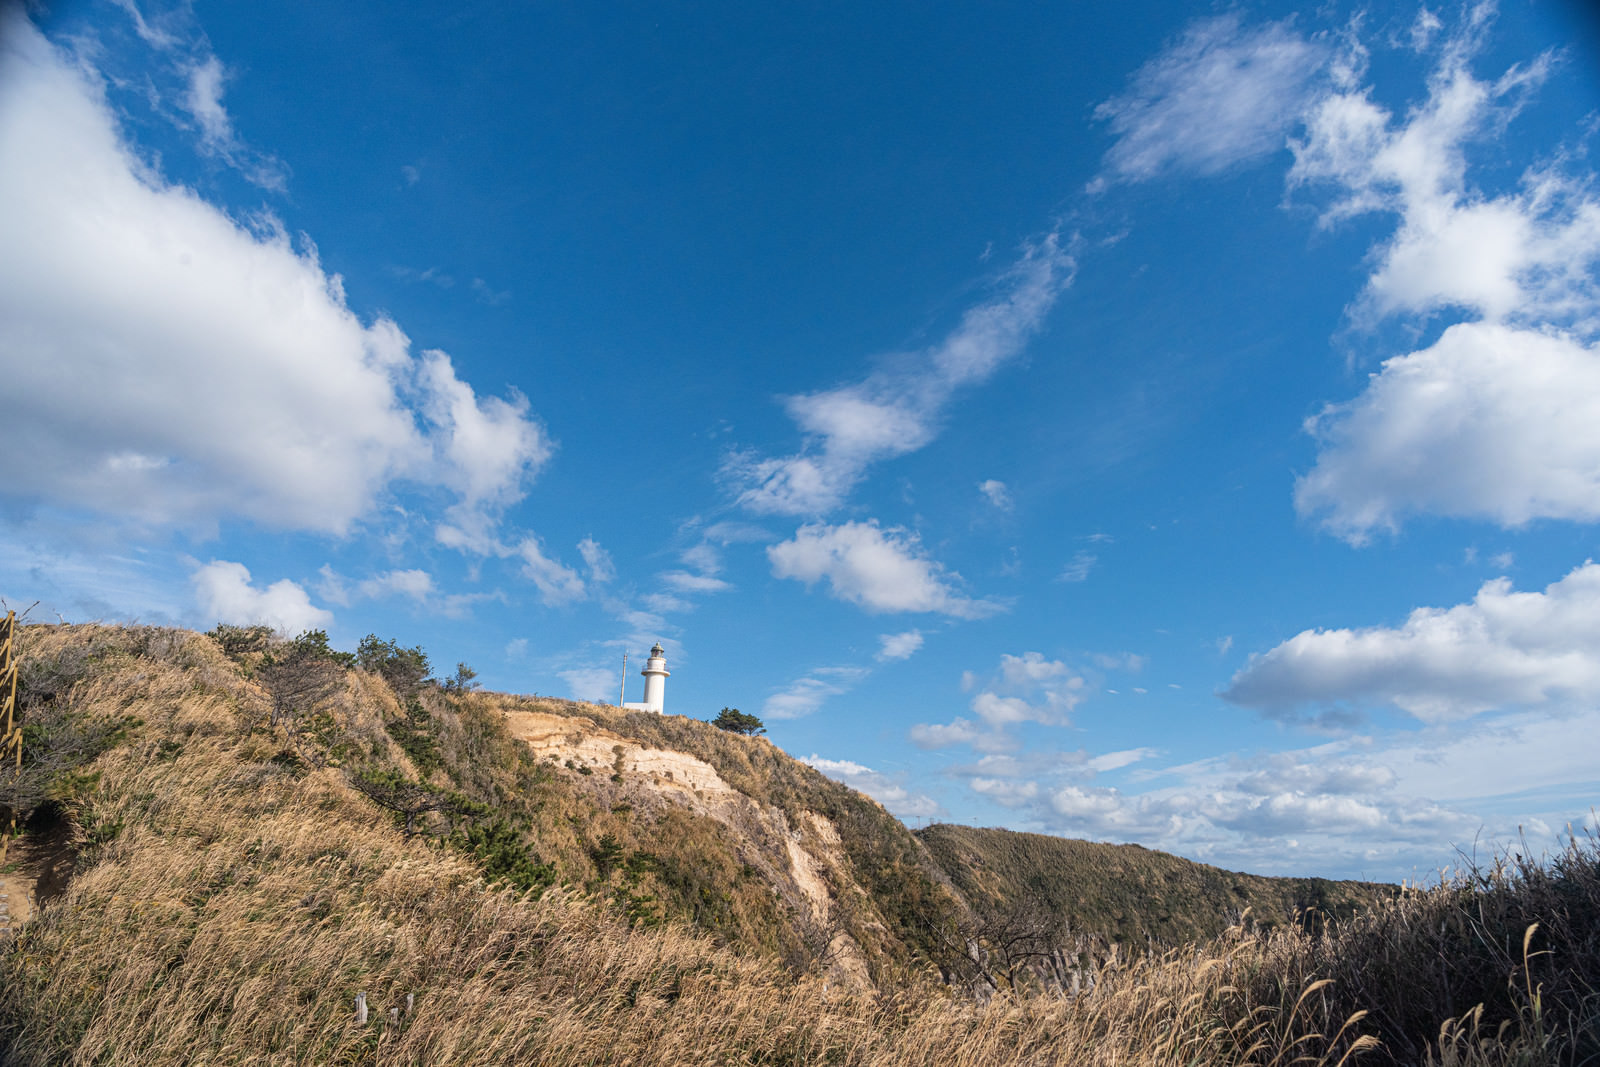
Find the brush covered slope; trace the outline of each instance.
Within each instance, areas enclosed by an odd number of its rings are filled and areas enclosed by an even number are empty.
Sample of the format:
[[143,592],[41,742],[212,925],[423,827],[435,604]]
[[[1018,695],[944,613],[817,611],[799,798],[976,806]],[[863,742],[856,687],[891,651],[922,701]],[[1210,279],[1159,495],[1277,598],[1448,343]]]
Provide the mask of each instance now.
[[[211,638],[170,629],[30,626],[24,643],[23,686],[30,733],[27,772],[13,798],[72,827],[76,871],[64,890],[0,946],[0,1062],[21,1064],[820,1063],[859,1064],[1423,1062],[1552,1063],[1595,1051],[1600,857],[1577,842],[1554,868],[1525,865],[1394,901],[1323,931],[1231,929],[1215,942],[1091,966],[1080,997],[1038,995],[1026,980],[977,999],[941,983],[910,942],[895,940],[891,906],[860,912],[861,956],[877,970],[874,990],[841,976],[827,939],[799,966],[741,931],[797,910],[765,873],[811,837],[795,824],[811,811],[836,826],[838,878],[870,858],[897,863],[899,845],[852,851],[850,810],[827,811],[823,787],[779,760],[769,780],[764,747],[707,734],[698,756],[673,746],[666,765],[651,762],[648,729],[693,729],[666,718],[633,729],[624,719],[422,684],[396,648],[355,669],[317,641],[224,650]],[[704,874],[734,884],[739,902],[693,926],[695,893],[657,860],[668,849],[656,824],[691,817],[708,866],[728,840],[753,868]],[[693,810],[721,795],[704,771],[677,758],[698,759],[727,784],[748,772],[764,818],[793,790],[782,854],[732,836],[732,822]],[[552,717],[572,755],[551,751],[546,719],[522,720],[526,743],[507,730],[519,714]]]
[[1256,924],[1265,930],[1287,921],[1318,923],[1330,918],[1348,918],[1399,892],[1399,886],[1315,878],[1274,878],[1232,872],[1135,845],[1113,845],[999,829],[936,823],[915,833],[981,923],[992,926],[1021,921],[1046,921],[1064,930],[1135,947],[1152,943],[1169,947],[1216,938],[1248,909]]

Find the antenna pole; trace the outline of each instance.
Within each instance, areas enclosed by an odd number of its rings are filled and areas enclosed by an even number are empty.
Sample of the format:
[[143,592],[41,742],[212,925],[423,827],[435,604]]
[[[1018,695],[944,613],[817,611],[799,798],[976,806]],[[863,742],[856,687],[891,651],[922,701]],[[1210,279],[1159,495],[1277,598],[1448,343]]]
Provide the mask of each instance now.
[[623,656],[623,666],[621,680],[619,687],[619,696],[618,707],[621,708],[625,700],[625,690],[627,671],[627,653],[625,649]]

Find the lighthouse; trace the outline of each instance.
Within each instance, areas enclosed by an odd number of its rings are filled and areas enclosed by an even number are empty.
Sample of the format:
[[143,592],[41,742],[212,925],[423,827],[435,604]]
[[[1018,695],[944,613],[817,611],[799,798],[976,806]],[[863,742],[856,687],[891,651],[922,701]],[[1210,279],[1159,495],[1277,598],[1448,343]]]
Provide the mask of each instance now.
[[652,648],[645,667],[641,672],[645,680],[644,702],[640,703],[624,703],[622,707],[632,710],[647,710],[659,713],[664,713],[664,690],[665,680],[670,673],[665,667],[664,650],[658,641]]

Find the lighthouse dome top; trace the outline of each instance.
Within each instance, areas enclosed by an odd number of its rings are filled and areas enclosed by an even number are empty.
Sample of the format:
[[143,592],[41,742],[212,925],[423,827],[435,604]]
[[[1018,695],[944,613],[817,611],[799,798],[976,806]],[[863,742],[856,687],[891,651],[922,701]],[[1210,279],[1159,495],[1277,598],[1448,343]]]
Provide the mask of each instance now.
[[658,641],[651,649],[650,652],[652,657],[660,657],[664,655],[664,650]]

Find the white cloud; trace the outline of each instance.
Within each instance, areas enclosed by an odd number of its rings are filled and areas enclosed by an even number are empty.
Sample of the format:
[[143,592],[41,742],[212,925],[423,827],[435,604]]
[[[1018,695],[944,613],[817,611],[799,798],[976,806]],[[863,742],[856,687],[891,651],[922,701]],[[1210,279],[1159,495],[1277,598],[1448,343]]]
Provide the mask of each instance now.
[[930,818],[941,813],[942,808],[935,799],[923,793],[913,793],[889,776],[852,761],[826,759],[814,754],[801,760],[819,771],[876,800],[894,815],[903,818]]
[[1069,563],[1064,566],[1056,580],[1070,583],[1078,583],[1086,580],[1097,561],[1097,556],[1087,551],[1080,550]]
[[[145,42],[154,48],[163,50],[172,48],[179,43],[177,36],[166,27],[147,20],[134,0],[110,0],[114,5],[124,11],[133,23],[137,35]],[[167,13],[165,18],[158,17],[156,23],[163,23],[171,19],[173,13]]]
[[818,516],[838,507],[872,464],[920,449],[936,437],[940,415],[958,388],[980,383],[1018,354],[1041,325],[1062,289],[1070,282],[1073,264],[1053,234],[1027,249],[1002,280],[1001,292],[993,301],[968,309],[957,328],[936,346],[852,384],[785,399],[786,409],[805,435],[803,451],[787,457],[763,459],[747,453],[734,454],[724,466],[724,477],[740,489],[739,501],[756,512]]
[[505,656],[509,659],[521,659],[526,655],[529,643],[527,638],[515,638],[507,642],[504,651]]
[[1011,688],[1022,689],[1050,683],[1071,676],[1072,672],[1062,661],[1046,659],[1041,653],[1029,651],[1020,656],[1002,654],[1000,672],[1003,683]]
[[1450,327],[1431,348],[1386,361],[1357,400],[1329,407],[1306,423],[1320,447],[1316,466],[1296,483],[1295,507],[1353,543],[1365,542],[1374,530],[1395,530],[1405,516],[1417,513],[1489,518],[1507,526],[1520,526],[1540,517],[1592,521],[1600,517],[1600,352],[1569,337],[1484,323],[1465,323]]
[[1089,759],[1086,764],[1089,769],[1097,773],[1110,772],[1154,757],[1158,752],[1154,749],[1142,747],[1133,749],[1111,752]]
[[1322,217],[1325,226],[1357,214],[1384,212],[1398,217],[1398,230],[1376,253],[1377,264],[1364,293],[1365,310],[1373,314],[1426,313],[1448,308],[1466,309],[1490,321],[1551,321],[1593,311],[1593,265],[1600,252],[1600,207],[1587,176],[1576,180],[1551,167],[1529,168],[1515,191],[1487,196],[1470,183],[1466,149],[1471,141],[1497,137],[1516,112],[1525,93],[1544,79],[1551,65],[1547,56],[1511,70],[1495,82],[1480,82],[1467,67],[1476,43],[1458,36],[1429,79],[1429,98],[1399,123],[1363,89],[1327,95],[1308,116],[1304,138],[1294,143],[1295,161],[1289,180],[1292,186],[1332,186],[1337,195]]
[[1017,740],[1012,734],[958,716],[952,722],[941,724],[914,724],[908,732],[909,739],[920,748],[933,749],[966,746],[980,752],[994,753],[1012,751],[1020,746]]
[[124,146],[100,85],[47,42],[23,17],[8,8],[0,41],[0,330],[0,371],[8,383],[13,434],[30,442],[30,461],[0,471],[0,492],[16,498],[153,524],[209,530],[224,518],[243,518],[273,527],[346,534],[392,485],[404,481],[455,489],[469,512],[514,500],[549,450],[521,401],[480,400],[458,381],[442,353],[413,359],[406,336],[386,318],[365,325],[347,307],[339,278],[326,273],[308,244],[297,249],[274,219],[243,225],[184,187],[167,184]]
[[184,102],[186,108],[200,124],[205,141],[214,147],[225,148],[233,142],[234,135],[230,119],[221,103],[225,74],[221,62],[213,55],[193,65],[189,71],[189,86]]
[[791,540],[767,547],[774,577],[800,580],[809,585],[826,578],[833,596],[873,613],[906,612],[938,613],[961,618],[981,618],[1003,610],[993,601],[971,599],[958,594],[951,583],[960,579],[924,554],[916,536],[901,528],[880,529],[876,521],[850,522],[840,525],[809,524],[801,527]]
[[1302,761],[1300,753],[1284,753],[1266,757],[1257,770],[1251,771],[1238,780],[1235,786],[1240,792],[1256,795],[1297,794],[1324,794],[1341,796],[1374,793],[1390,789],[1396,784],[1397,776],[1391,768],[1351,758],[1333,760],[1325,757],[1314,762]]
[[357,588],[363,597],[376,598],[394,595],[404,596],[419,601],[426,601],[435,590],[431,575],[420,569],[394,570],[363,580]]
[[1228,700],[1278,716],[1294,716],[1308,706],[1324,714],[1362,705],[1385,704],[1397,707],[1426,722],[1458,720],[1494,709],[1564,703],[1600,697],[1600,565],[1587,562],[1541,592],[1515,592],[1506,577],[1485,582],[1471,602],[1447,608],[1417,608],[1401,627],[1305,631],[1263,654],[1253,656],[1222,694]]
[[200,127],[200,147],[202,151],[223,161],[237,170],[248,180],[264,189],[282,193],[287,187],[288,170],[281,161],[250,149],[236,134],[222,99],[228,73],[217,57],[203,49],[199,57],[180,69],[186,80],[186,87],[180,98],[181,105]]
[[566,683],[573,699],[595,703],[607,702],[619,692],[620,682],[616,669],[597,668],[578,668],[560,671],[559,675]]
[[1088,658],[1098,667],[1105,670],[1123,670],[1136,673],[1142,671],[1147,662],[1148,657],[1130,652],[1112,654],[1104,653],[1091,653]]
[[827,699],[848,692],[853,684],[868,673],[865,669],[852,667],[825,667],[812,671],[809,675],[792,681],[788,686],[768,697],[763,706],[763,717],[775,719],[790,719],[804,717],[818,710]]
[[616,572],[614,564],[610,555],[600,544],[591,537],[586,537],[576,546],[588,569],[590,581],[600,585],[614,580]]
[[988,479],[978,484],[979,491],[989,502],[994,507],[1002,511],[1011,511],[1014,506],[1014,501],[1005,483],[994,479]]
[[219,622],[243,625],[265,624],[285,635],[294,635],[307,630],[327,628],[334,620],[331,613],[312,604],[304,588],[289,579],[282,579],[260,590],[253,585],[249,570],[241,563],[215,560],[196,569],[192,578],[202,616]]
[[358,600],[371,600],[399,596],[408,598],[429,611],[448,617],[457,618],[467,615],[472,605],[485,600],[504,599],[500,592],[441,594],[429,573],[419,569],[397,569],[370,576],[354,583],[325,564],[319,571],[318,593],[325,601],[346,607]]
[[1211,175],[1241,162],[1286,148],[1287,134],[1305,110],[1314,84],[1332,57],[1325,45],[1299,37],[1283,22],[1246,30],[1235,13],[1194,23],[1180,40],[1135,73],[1128,91],[1098,106],[1095,117],[1106,122],[1117,139],[1106,155],[1106,168],[1119,179],[1146,180],[1179,169]]
[[876,657],[881,661],[904,660],[915,654],[924,645],[924,636],[921,631],[915,629],[898,633],[880,635],[880,649]]
[[553,560],[545,556],[537,539],[528,536],[516,548],[516,552],[524,561],[523,574],[534,582],[544,603],[548,605],[558,605],[582,599],[587,591],[583,581],[576,571],[557,560]]
[[[972,697],[968,706],[980,722],[959,718],[947,724],[918,724],[912,727],[908,736],[923,749],[965,745],[981,751],[998,752],[1017,747],[1007,728],[1029,721],[1049,725],[1065,725],[1072,710],[1086,697],[1086,680],[1062,661],[1046,659],[1041,653],[1029,651],[1020,656],[1002,654],[999,669],[987,685]],[[964,692],[976,686],[976,679],[963,675]]]
[[1031,803],[1036,800],[1040,793],[1040,786],[1034,781],[975,777],[969,780],[968,785],[974,792],[1006,807],[1018,807]]
[[651,612],[663,614],[693,610],[696,606],[694,602],[672,594],[662,593],[653,593],[645,595],[642,599],[644,604]]
[[461,500],[449,510],[449,519],[458,528],[476,537],[504,507],[522,498],[523,473],[538,470],[550,457],[554,448],[542,428],[528,417],[528,400],[514,389],[510,399],[477,397],[471,387],[457,378],[449,356],[437,349],[424,352],[418,372],[425,415],[436,429],[431,438],[437,469],[432,479],[457,491]]
[[659,577],[671,588],[684,593],[713,593],[726,591],[734,587],[726,581],[709,575],[695,574],[680,570],[663,572]]
[[[1316,464],[1296,485],[1296,508],[1355,544],[1418,513],[1484,518],[1512,527],[1543,517],[1593,522],[1600,511],[1600,361],[1592,340],[1600,326],[1600,294],[1594,273],[1600,260],[1600,208],[1592,173],[1567,175],[1554,165],[1531,168],[1512,191],[1491,196],[1473,184],[1468,149],[1473,142],[1497,139],[1550,67],[1549,56],[1509,70],[1496,81],[1480,81],[1469,69],[1492,8],[1482,4],[1466,13],[1463,27],[1442,44],[1425,100],[1398,121],[1362,88],[1328,93],[1308,115],[1304,137],[1295,143],[1291,187],[1334,190],[1323,225],[1364,213],[1385,212],[1399,220],[1392,236],[1374,250],[1375,267],[1352,314],[1359,323],[1397,315],[1466,314],[1472,320],[1452,325],[1429,347],[1387,360],[1356,400],[1330,406],[1306,423],[1320,448]],[[1432,29],[1421,22],[1421,43],[1431,46]]]
[[721,568],[722,562],[720,549],[714,544],[704,541],[683,551],[680,555],[682,562],[704,574],[716,574]]

